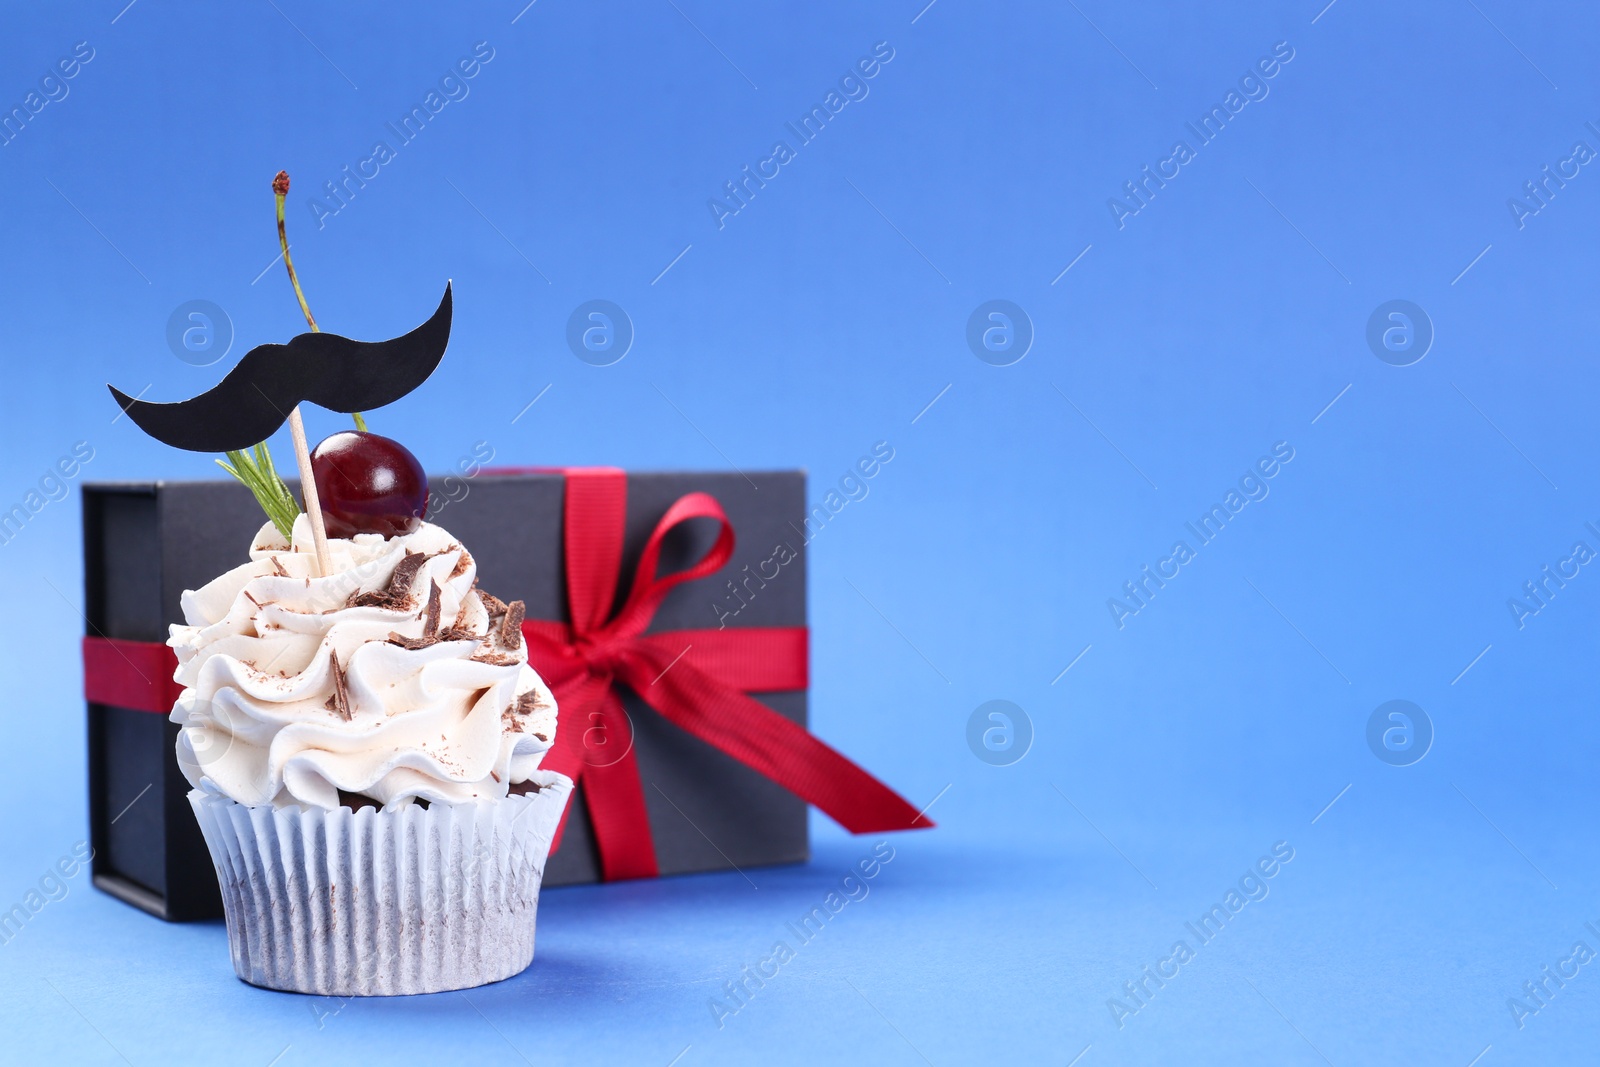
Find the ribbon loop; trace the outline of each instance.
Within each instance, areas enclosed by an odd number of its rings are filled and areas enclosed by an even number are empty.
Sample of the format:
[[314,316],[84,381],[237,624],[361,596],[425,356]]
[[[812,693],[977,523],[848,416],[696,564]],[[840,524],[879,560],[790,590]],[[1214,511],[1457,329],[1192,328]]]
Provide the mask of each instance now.
[[[700,579],[717,571],[731,558],[735,545],[734,531],[719,502],[705,492],[693,492],[682,497],[672,505],[658,522],[642,553],[628,599],[610,626],[619,635],[634,637],[644,632],[666,595],[679,584]],[[685,569],[663,577],[656,575],[662,541],[677,525],[697,518],[714,519],[720,526],[717,540],[700,560]]]

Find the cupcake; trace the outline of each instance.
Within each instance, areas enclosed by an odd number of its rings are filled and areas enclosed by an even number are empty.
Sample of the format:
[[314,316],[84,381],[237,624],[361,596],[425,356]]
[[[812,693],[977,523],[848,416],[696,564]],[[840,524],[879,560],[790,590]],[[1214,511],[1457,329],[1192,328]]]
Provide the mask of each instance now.
[[555,739],[556,701],[529,663],[520,631],[522,607],[477,589],[475,560],[447,531],[424,521],[402,536],[363,533],[326,539],[331,566],[322,569],[311,549],[310,522],[301,514],[287,540],[270,521],[260,529],[245,563],[181,598],[185,624],[170,628],[183,692],[170,717],[181,729],[176,752],[221,885],[234,967],[244,981],[276,989],[331,995],[422,993],[475,986],[515,975],[532,961],[537,901],[544,864],[572,782],[539,766]]
[[[244,981],[275,989],[329,995],[411,994],[464,988],[508,978],[530,965],[542,872],[573,782],[540,766],[556,735],[556,701],[527,661],[520,600],[508,604],[478,588],[475,560],[449,533],[427,522],[429,488],[420,463],[400,443],[368,431],[364,414],[413,392],[439,367],[448,343],[453,307],[450,285],[433,316],[405,335],[373,343],[320,331],[297,278],[284,225],[288,174],[273,179],[280,254],[310,333],[251,349],[216,387],[189,400],[155,404],[109,389],[131,423],[174,448],[226,454],[217,463],[252,492],[267,518],[242,565],[182,597],[183,623],[170,630],[182,692],[170,716],[181,727],[176,756],[219,878],[234,968]],[[305,401],[352,416],[355,427],[309,448],[300,411]],[[266,440],[286,424],[291,432],[304,508],[278,474]]]

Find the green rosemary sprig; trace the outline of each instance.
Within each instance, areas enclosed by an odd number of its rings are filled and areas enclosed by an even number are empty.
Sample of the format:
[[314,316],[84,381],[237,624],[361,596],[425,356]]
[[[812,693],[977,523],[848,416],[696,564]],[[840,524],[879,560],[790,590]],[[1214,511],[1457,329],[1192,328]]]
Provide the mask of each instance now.
[[286,541],[292,539],[293,525],[301,509],[274,467],[267,444],[263,442],[254,447],[253,454],[240,450],[228,451],[226,461],[218,458],[217,464],[250,490],[268,517]]

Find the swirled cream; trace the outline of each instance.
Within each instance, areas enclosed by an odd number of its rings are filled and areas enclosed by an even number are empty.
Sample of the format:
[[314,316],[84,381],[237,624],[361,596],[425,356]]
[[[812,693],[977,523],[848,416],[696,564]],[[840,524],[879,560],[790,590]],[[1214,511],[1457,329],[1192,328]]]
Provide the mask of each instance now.
[[180,664],[174,679],[185,687],[170,716],[180,727],[178,761],[190,784],[246,805],[308,805],[332,810],[357,793],[393,810],[421,798],[431,802],[462,803],[503,798],[536,770],[556,734],[555,698],[530,666],[520,631],[522,604],[507,605],[476,588],[476,564],[464,547],[441,528],[424,522],[412,534],[387,539],[373,533],[329,541],[330,573],[318,575],[308,520],[302,513],[288,545],[270,522],[261,528],[250,551],[250,561],[181,598],[186,625],[173,625],[169,641]]

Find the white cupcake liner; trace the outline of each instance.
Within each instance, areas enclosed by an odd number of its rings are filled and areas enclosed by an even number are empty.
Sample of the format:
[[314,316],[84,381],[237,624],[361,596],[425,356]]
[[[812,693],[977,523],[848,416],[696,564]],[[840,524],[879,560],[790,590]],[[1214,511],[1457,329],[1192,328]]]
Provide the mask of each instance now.
[[407,808],[395,812],[249,807],[197,789],[188,793],[217,871],[223,899],[232,958],[238,976],[251,984],[279,990],[334,996],[418,994],[473,987],[505,979],[525,969],[533,958],[537,900],[549,847],[573,785],[568,777],[542,770],[534,775],[540,791],[484,803]]

